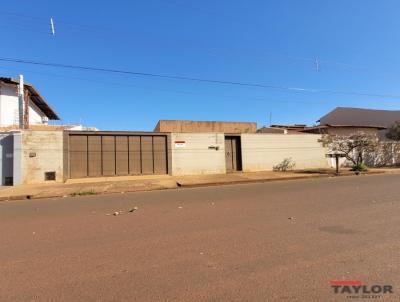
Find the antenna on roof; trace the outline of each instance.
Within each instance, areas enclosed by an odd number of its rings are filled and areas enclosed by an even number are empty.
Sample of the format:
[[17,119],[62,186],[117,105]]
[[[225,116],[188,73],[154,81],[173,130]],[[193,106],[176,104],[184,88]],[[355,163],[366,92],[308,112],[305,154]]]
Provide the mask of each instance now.
[[315,60],[315,67],[317,72],[321,71],[320,70],[320,63],[317,57]]
[[50,24],[51,30],[52,35],[55,36],[55,26],[53,18],[51,16],[50,20]]

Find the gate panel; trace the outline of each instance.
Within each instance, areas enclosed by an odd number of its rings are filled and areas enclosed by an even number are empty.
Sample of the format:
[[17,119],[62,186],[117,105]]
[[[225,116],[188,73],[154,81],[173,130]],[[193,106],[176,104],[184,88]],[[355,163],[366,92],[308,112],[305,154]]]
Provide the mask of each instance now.
[[103,161],[103,175],[108,176],[116,175],[115,174],[115,136],[103,136],[102,139]]
[[226,168],[227,172],[232,172],[233,170],[232,153],[232,140],[229,138],[225,138],[225,152],[226,164]]
[[153,143],[154,165],[154,173],[157,174],[166,174],[167,172],[167,160],[166,137],[160,136],[154,136],[153,139]]
[[70,178],[77,178],[86,177],[87,175],[87,136],[70,136],[69,149],[70,147]]
[[69,178],[93,177],[121,175],[133,175],[168,174],[168,156],[167,137],[163,135],[149,135],[138,133],[106,133],[108,132],[88,133],[83,132],[79,134],[73,133],[69,133]]
[[129,139],[129,165],[130,169],[129,173],[137,175],[142,173],[141,166],[141,141],[140,143],[141,137],[139,136],[130,136]]
[[153,137],[151,136],[142,136],[141,139],[141,149],[142,169],[142,174],[153,174],[154,171],[153,166]]
[[238,170],[237,159],[238,161],[238,156],[237,151],[238,143],[236,138],[232,138],[231,140],[232,148],[232,167],[233,171],[237,171]]
[[128,145],[128,137],[126,136],[117,136],[115,137],[116,143],[116,175],[128,175],[129,167]]
[[101,176],[102,174],[102,149],[101,136],[88,136],[88,169],[88,176],[94,177],[97,176]]
[[240,171],[242,170],[241,157],[241,144],[240,137],[236,136],[229,136],[225,137],[225,147],[226,167],[226,172]]

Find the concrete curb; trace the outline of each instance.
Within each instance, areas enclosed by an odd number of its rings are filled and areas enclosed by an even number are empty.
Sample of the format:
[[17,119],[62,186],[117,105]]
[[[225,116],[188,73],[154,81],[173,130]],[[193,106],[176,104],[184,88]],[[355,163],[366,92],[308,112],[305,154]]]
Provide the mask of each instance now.
[[197,183],[193,184],[189,184],[179,183],[179,187],[182,188],[192,188],[201,187],[216,186],[231,185],[238,184],[259,183],[263,183],[279,181],[283,181],[296,180],[307,179],[322,178],[331,177],[331,175],[317,175],[313,176],[308,176],[286,177],[279,178],[259,179],[246,179],[234,181],[216,182]]
[[162,190],[177,189],[178,187],[177,186],[171,187],[161,186],[159,187],[147,188],[143,188],[132,190],[127,189],[121,190],[110,191],[96,192],[95,194],[89,195],[81,195],[73,196],[69,193],[60,194],[38,195],[33,194],[29,195],[22,195],[6,196],[0,197],[0,202],[14,201],[18,201],[35,199],[39,199],[62,198],[71,197],[75,198],[93,196],[111,194],[116,194],[129,193],[140,192],[155,191]]
[[280,178],[256,179],[246,179],[234,181],[216,182],[189,184],[180,183],[178,187],[185,188],[191,188],[200,187],[230,185],[238,184],[259,183],[263,183],[279,181],[288,181],[293,180],[312,179],[320,178],[339,177],[343,177],[364,176],[380,174],[390,174],[383,171],[372,171],[370,172],[365,172],[359,175],[354,174],[356,173],[341,174],[337,175],[333,174],[319,174],[307,176],[282,177]]
[[[364,176],[382,174],[395,174],[390,172],[384,171],[371,171],[369,172],[365,172],[358,175],[354,173],[338,174],[340,175],[330,174],[319,174],[307,176],[304,175],[300,176],[275,178],[255,179],[244,179],[216,182],[192,183],[187,184],[183,183],[176,182],[177,185],[173,187],[163,187],[145,188],[132,190],[126,189],[122,190],[110,191],[99,192],[91,196],[110,194],[121,194],[122,192],[127,193],[142,192],[186,188],[206,187],[215,186],[233,185],[238,184],[261,183],[296,180],[311,179],[335,177],[345,177]],[[70,194],[64,194],[44,195],[20,195],[8,196],[0,197],[0,202],[5,201],[15,201],[22,200],[54,198],[73,197],[77,198],[81,196],[70,196]]]
[[34,196],[28,195],[13,195],[15,196],[10,196],[0,197],[0,201],[5,201],[22,200],[30,199],[34,198]]

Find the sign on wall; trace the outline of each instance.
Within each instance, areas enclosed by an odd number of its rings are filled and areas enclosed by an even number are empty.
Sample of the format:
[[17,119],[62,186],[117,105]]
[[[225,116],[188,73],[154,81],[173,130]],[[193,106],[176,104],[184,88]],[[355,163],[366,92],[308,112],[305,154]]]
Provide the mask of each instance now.
[[175,141],[174,144],[175,142],[175,147],[178,148],[182,148],[186,147],[186,142],[184,141]]

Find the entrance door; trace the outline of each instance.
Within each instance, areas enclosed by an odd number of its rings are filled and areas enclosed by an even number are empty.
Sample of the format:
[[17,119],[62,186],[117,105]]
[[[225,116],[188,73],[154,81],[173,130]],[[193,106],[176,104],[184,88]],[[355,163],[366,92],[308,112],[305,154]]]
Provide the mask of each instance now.
[[241,171],[241,150],[240,137],[238,136],[226,136],[225,139],[225,147],[226,167],[226,171],[228,172]]

